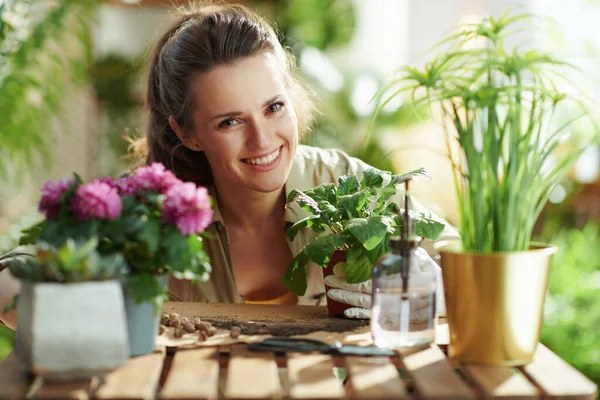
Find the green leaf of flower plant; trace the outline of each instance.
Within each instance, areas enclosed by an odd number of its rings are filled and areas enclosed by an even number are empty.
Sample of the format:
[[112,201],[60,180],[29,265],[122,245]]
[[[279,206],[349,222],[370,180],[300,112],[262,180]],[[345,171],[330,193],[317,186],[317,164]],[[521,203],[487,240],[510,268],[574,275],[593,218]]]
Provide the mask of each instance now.
[[310,215],[293,224],[290,228],[287,229],[287,234],[290,240],[293,241],[297,235],[300,229],[307,227],[314,227],[315,224],[317,224],[320,218],[318,215]]
[[352,194],[357,192],[360,186],[357,177],[354,175],[343,175],[338,178],[339,185],[337,191],[337,196]]
[[414,218],[415,230],[415,234],[424,238],[436,240],[440,237],[444,229],[445,225],[435,220],[422,216]]
[[350,195],[343,195],[338,198],[338,206],[344,215],[349,219],[359,217],[361,216],[361,212],[363,208],[368,201],[369,197],[369,194],[367,190],[362,190]]
[[308,256],[313,262],[324,267],[327,266],[334,251],[344,246],[346,237],[344,235],[338,233],[317,238],[306,246],[305,249]]
[[361,181],[361,188],[379,189],[383,187],[388,185],[391,181],[391,173],[387,171],[383,171],[373,168],[363,171],[363,177]]
[[385,238],[387,232],[391,232],[390,229],[392,230],[393,219],[388,216],[374,216],[367,218],[357,218],[352,220],[347,224],[346,228],[363,246],[367,250],[371,250],[378,246]]
[[369,261],[366,251],[362,245],[355,245],[346,251],[347,260],[346,271],[346,279],[348,283],[358,283],[366,281],[372,277],[372,268],[373,264]]
[[305,251],[301,251],[291,262],[282,279],[282,282],[288,290],[297,296],[302,296],[306,293],[307,283],[306,272],[305,267],[309,261],[309,257]]
[[303,192],[296,189],[293,189],[288,195],[287,199],[286,204],[290,204],[291,203],[296,202],[308,213],[320,214],[321,212],[315,200]]

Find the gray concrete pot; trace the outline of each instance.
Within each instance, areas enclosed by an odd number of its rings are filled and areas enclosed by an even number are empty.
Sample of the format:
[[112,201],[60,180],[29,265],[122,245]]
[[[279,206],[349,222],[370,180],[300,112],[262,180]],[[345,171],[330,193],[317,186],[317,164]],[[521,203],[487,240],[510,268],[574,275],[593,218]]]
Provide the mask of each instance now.
[[15,341],[15,353],[34,374],[43,376],[49,379],[71,379],[86,378],[105,374],[125,363],[129,356],[123,294],[118,280],[111,281],[71,283],[35,283],[22,281],[17,310],[17,329]]
[[[123,285],[129,342],[130,355],[135,356],[147,354],[154,352],[159,329],[161,309],[155,309],[155,304],[149,301],[138,303],[134,299],[133,294],[125,281]],[[163,289],[167,288],[169,275],[154,276],[156,278]]]

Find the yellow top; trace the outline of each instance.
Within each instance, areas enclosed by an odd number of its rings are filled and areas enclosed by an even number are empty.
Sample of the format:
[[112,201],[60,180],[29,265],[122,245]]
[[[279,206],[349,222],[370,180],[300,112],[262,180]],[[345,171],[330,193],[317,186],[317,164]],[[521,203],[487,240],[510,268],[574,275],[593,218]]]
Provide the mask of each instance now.
[[247,304],[265,304],[288,305],[296,305],[298,300],[296,296],[291,292],[287,292],[281,296],[273,299],[259,301],[245,300],[243,301]]

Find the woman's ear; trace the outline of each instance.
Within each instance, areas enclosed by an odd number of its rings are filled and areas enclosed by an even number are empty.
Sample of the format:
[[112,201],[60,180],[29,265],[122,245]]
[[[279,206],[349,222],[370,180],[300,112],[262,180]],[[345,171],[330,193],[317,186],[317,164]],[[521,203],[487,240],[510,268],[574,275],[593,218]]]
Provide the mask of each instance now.
[[189,136],[185,134],[184,130],[179,126],[173,116],[169,116],[168,122],[171,128],[176,134],[182,143],[188,148],[195,151],[199,151],[202,150],[199,144],[194,142],[190,142]]

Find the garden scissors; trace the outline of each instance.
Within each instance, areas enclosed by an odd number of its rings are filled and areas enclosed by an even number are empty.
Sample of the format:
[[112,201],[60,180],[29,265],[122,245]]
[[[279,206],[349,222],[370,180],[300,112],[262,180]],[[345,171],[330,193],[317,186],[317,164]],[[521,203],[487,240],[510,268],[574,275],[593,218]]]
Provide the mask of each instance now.
[[365,347],[359,346],[342,345],[338,340],[330,345],[321,341],[312,339],[292,338],[271,338],[266,339],[261,342],[253,343],[248,344],[248,349],[254,351],[283,352],[299,352],[303,353],[318,352],[325,354],[340,355],[365,356],[393,356],[397,354],[394,350],[382,349],[372,346]]

